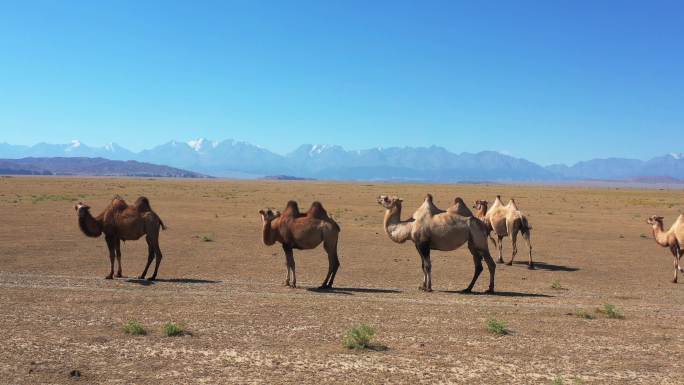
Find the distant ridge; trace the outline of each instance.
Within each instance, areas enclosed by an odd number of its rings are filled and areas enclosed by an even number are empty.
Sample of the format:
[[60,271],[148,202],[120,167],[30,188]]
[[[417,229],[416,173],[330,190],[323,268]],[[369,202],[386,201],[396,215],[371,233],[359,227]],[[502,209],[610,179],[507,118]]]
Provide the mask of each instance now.
[[120,161],[101,158],[71,157],[33,158],[33,157],[17,159],[0,159],[0,174],[5,175],[51,175],[74,176],[111,176],[144,177],[187,178],[208,178],[208,176],[194,172],[166,166],[134,161]]
[[299,181],[312,180],[316,180],[313,178],[308,178],[300,177],[285,175],[269,175],[261,178],[261,179],[268,180],[286,180]]
[[[595,159],[579,162],[571,166],[560,164],[545,167],[524,159],[492,151],[453,153],[440,146],[374,148],[349,151],[338,145],[306,144],[283,156],[249,143],[232,140],[214,141],[201,138],[187,142],[173,141],[136,153],[113,143],[100,147],[91,147],[77,140],[64,144],[52,144],[40,143],[33,146],[17,146],[0,142],[0,158],[12,159],[30,157],[75,157],[102,158],[116,160],[129,160],[167,166],[206,175],[236,178],[255,178],[293,176],[300,178],[326,180],[407,181],[423,182],[524,182],[602,180],[624,181],[639,178],[644,181],[672,179],[684,181],[684,153],[670,153],[647,160],[620,158]],[[29,173],[46,171],[28,168],[23,171]]]

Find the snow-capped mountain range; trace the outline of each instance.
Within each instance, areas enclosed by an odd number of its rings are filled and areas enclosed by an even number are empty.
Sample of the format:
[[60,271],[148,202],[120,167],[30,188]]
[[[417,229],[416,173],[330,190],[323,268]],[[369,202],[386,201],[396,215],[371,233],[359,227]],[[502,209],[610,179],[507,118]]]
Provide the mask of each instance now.
[[40,143],[32,146],[12,145],[0,142],[0,158],[13,159],[28,157],[98,157],[115,160],[133,160],[176,167],[216,176],[247,177],[258,177],[268,175],[290,175],[309,178],[353,180],[393,180],[449,182],[462,181],[533,181],[589,179],[620,180],[642,178],[653,178],[684,179],[684,154],[674,153],[652,158],[646,161],[621,158],[596,159],[580,162],[572,166],[562,165],[541,166],[532,162],[493,151],[456,154],[438,146],[424,147],[392,147],[349,151],[338,145],[306,144],[283,156],[252,144],[234,140],[214,141],[200,138],[186,142],[172,141],[135,153],[113,143],[100,147],[91,147],[77,140],[64,144]]

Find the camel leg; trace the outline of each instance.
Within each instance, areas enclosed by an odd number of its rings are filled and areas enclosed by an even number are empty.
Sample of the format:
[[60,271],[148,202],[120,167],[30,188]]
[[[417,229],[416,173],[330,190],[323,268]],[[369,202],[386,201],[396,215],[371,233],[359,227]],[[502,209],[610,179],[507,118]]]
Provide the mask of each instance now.
[[337,240],[332,241],[328,242],[324,242],[324,247],[328,256],[329,264],[329,269],[323,284],[318,288],[323,289],[327,289],[332,288],[334,280],[336,273],[339,268],[340,264],[337,252]]
[[490,277],[489,286],[485,293],[494,293],[495,272],[496,268],[496,264],[490,254],[488,250],[484,250],[486,251],[481,251],[481,255],[487,265]]
[[421,258],[421,262],[424,276],[423,282],[419,289],[424,291],[431,292],[431,272],[430,249],[428,242],[416,243],[416,248]]
[[[482,257],[480,253],[472,243],[472,241],[468,241],[468,247],[472,255],[473,259],[474,267],[475,269],[473,277],[470,283],[467,288],[462,291],[464,293],[470,293],[479,276],[483,270],[482,261]],[[492,281],[490,276],[490,287],[491,289]],[[492,271],[490,268],[490,273]]]
[[288,270],[288,276],[285,284],[292,288],[296,288],[296,283],[295,264],[292,247],[283,244],[283,249],[286,255],[286,262]]
[[153,245],[155,254],[155,268],[153,274],[148,279],[148,281],[153,281],[156,279],[158,271],[161,261],[163,257],[158,241],[158,238],[156,238],[152,240]]
[[114,274],[114,263],[116,254],[115,247],[115,241],[114,237],[110,236],[106,236],[105,238],[109,252],[110,266],[110,271],[109,275],[106,276],[105,279],[112,279]]
[[679,246],[675,245],[671,247],[671,251],[673,255],[674,261],[674,276],[672,281],[673,283],[677,283],[678,273],[678,264],[679,266],[678,259],[678,253],[679,255],[678,247]]
[[512,254],[510,260],[506,264],[510,266],[514,264],[513,263],[514,258],[517,254],[517,239],[518,231],[514,229],[511,233],[512,250]]
[[522,233],[523,238],[525,241],[527,245],[529,254],[529,259],[528,268],[531,269],[535,269],[534,264],[532,258],[532,249],[530,237],[531,237],[530,233],[528,228],[528,230],[523,230]]
[[500,235],[499,234],[497,243],[496,243],[499,253],[498,263],[504,263],[503,254],[503,236]]
[[148,257],[146,265],[143,272],[142,273],[139,277],[139,279],[144,279],[151,264],[155,256],[154,246],[150,237],[146,235],[146,241],[148,245]]
[[115,249],[118,268],[116,276],[117,278],[121,278],[123,277],[122,272],[121,257],[121,253],[120,246],[121,242],[119,238],[117,238],[115,242]]
[[672,252],[674,256],[677,261],[677,264],[676,269],[683,273],[684,273],[684,268],[681,267],[681,265],[682,249],[680,248],[678,243],[674,243],[676,244],[672,247]]

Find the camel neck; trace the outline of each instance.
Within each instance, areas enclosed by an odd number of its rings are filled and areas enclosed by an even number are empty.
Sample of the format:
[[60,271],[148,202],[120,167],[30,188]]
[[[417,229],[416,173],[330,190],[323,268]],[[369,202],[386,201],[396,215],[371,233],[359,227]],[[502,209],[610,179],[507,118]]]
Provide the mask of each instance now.
[[89,211],[86,210],[85,212],[79,214],[78,222],[81,230],[86,236],[93,237],[97,237],[101,235],[103,226],[102,218],[93,218]]
[[668,233],[663,230],[663,226],[662,223],[658,223],[654,225],[653,226],[653,233],[655,241],[662,246],[668,246],[668,242],[667,237]]
[[268,246],[273,245],[276,241],[277,232],[274,228],[274,220],[269,221],[264,221],[263,225],[262,234],[263,243]]
[[480,207],[480,209],[478,211],[478,217],[483,218],[486,216],[488,208],[487,205],[482,204]]
[[394,207],[394,208],[386,210],[384,220],[384,228],[391,240],[398,243],[402,243],[410,238],[411,228],[411,222],[402,222],[400,218],[401,216],[401,207]]

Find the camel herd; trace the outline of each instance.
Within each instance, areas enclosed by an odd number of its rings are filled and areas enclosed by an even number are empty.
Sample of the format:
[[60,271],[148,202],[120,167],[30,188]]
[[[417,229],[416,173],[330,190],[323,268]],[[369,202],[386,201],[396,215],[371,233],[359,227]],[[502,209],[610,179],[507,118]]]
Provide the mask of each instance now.
[[[512,255],[507,264],[511,266],[517,253],[517,234],[522,234],[529,251],[528,269],[534,268],[530,238],[531,227],[526,216],[520,211],[512,198],[505,206],[498,195],[491,205],[485,200],[477,200],[474,205],[475,215],[459,197],[455,198],[453,204],[445,210],[435,207],[432,195],[428,194],[423,202],[409,219],[401,220],[403,200],[395,196],[380,195],[376,200],[385,210],[383,225],[387,236],[396,243],[413,242],[422,262],[423,280],[418,289],[428,292],[432,291],[432,266],[430,256],[431,250],[448,251],[454,250],[466,244],[473,258],[474,274],[470,283],[462,292],[471,291],[483,269],[482,261],[486,262],[490,277],[487,293],[493,293],[496,265],[489,251],[488,238],[498,249],[499,255],[498,262],[503,263],[503,238],[510,235],[512,244]],[[328,257],[328,272],[319,289],[331,289],[340,264],[337,251],[340,226],[327,213],[320,202],[314,202],[306,213],[301,213],[296,201],[289,201],[282,212],[269,208],[259,210],[262,220],[262,240],[265,245],[281,244],[285,255],[287,271],[285,285],[294,288],[296,284],[295,262],[293,250],[313,249],[322,243]],[[164,223],[152,209],[147,197],[139,197],[133,205],[129,205],[120,196],[115,196],[107,207],[98,216],[93,217],[88,206],[80,202],[75,205],[79,227],[86,236],[97,237],[103,234],[109,251],[110,271],[106,278],[113,279],[115,259],[118,263],[116,277],[122,277],[120,242],[128,240],[136,240],[145,235],[148,246],[148,261],[139,279],[144,279],[151,264],[155,260],[155,270],[148,280],[156,279],[162,256],[159,244],[159,231],[165,229]],[[680,264],[684,242],[684,214],[681,214],[667,232],[663,227],[663,216],[651,216],[647,222],[652,226],[655,243],[669,248],[674,257],[674,277],[672,282],[677,283],[678,271],[684,273]]]

